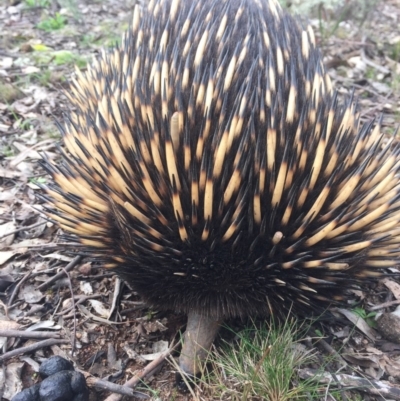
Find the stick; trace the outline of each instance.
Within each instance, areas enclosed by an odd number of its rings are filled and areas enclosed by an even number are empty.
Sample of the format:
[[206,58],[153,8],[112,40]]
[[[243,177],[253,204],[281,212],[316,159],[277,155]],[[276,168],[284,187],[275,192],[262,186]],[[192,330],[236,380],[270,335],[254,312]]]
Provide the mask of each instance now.
[[[168,350],[161,354],[158,358],[151,362],[143,369],[123,385],[129,388],[133,388],[140,382],[164,361],[176,347],[179,344],[174,344],[176,345],[171,346]],[[104,400],[106,401],[120,401],[122,398],[122,396],[118,394],[112,394]]]
[[73,290],[70,276],[68,272],[64,267],[62,270],[68,278],[69,286],[71,294],[72,305],[74,318],[73,323],[73,327],[72,346],[72,353],[76,352],[75,351],[76,339],[76,312],[75,305],[74,294]]
[[[58,273],[45,282],[40,285],[39,285],[38,289],[41,291],[46,290],[55,282],[59,279],[63,277],[65,274],[64,270],[63,270]],[[65,268],[67,272],[72,270],[82,259],[82,256],[79,255],[74,258]]]
[[[25,275],[19,282],[14,289],[14,290],[8,302],[7,307],[9,307],[11,306],[14,301],[14,299],[23,283],[30,277],[31,273],[29,270]],[[6,314],[8,317],[8,308],[6,310]]]
[[383,303],[379,305],[376,305],[370,308],[367,309],[370,311],[374,311],[388,307],[395,305],[396,305],[400,304],[400,300],[393,300],[395,301],[391,301]]
[[22,231],[24,231],[47,224],[47,221],[44,222],[36,223],[32,225],[19,228],[9,232],[0,236],[0,239],[6,238],[6,237]]
[[58,333],[54,333],[45,331],[33,331],[13,330],[0,330],[0,337],[16,337],[20,338],[39,339],[47,338],[60,339],[60,335]]
[[0,355],[0,362],[4,362],[6,360],[16,356],[21,355],[25,353],[36,351],[39,349],[59,344],[69,344],[70,342],[69,340],[61,339],[47,339],[28,346],[23,347],[15,349],[6,353],[2,355]]
[[[103,294],[95,294],[87,296],[83,295],[78,295],[73,298],[76,302],[73,302],[74,307],[77,305],[82,303],[86,301],[87,300],[100,298],[105,295]],[[65,314],[73,310],[75,308],[71,307],[68,307],[70,308],[67,308],[61,312],[58,312],[54,315],[57,316],[65,316]],[[71,316],[74,317],[74,315]]]
[[104,380],[95,378],[86,372],[85,371],[86,381],[89,387],[93,387],[102,390],[107,390],[111,392],[132,397],[132,396],[150,398],[150,397],[143,393],[138,392],[124,385],[117,384]]
[[[353,389],[357,389],[366,393],[375,395],[394,400],[400,400],[400,387],[392,384],[386,381],[381,381],[348,375],[346,374],[335,374],[337,382],[341,384],[343,388],[347,387]],[[299,374],[300,378],[312,380],[324,384],[331,384],[336,381],[330,372],[320,372],[309,369],[300,369]]]

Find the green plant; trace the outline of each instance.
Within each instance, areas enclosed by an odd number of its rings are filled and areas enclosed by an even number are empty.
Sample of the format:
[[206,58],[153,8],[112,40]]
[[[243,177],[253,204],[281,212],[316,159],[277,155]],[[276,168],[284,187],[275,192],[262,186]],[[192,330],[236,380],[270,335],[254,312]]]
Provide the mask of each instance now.
[[57,65],[76,64],[79,68],[83,68],[86,66],[87,62],[86,58],[83,57],[73,53],[69,51],[61,50],[63,51],[58,51],[53,53],[54,57],[54,64]]
[[351,5],[345,4],[339,11],[334,19],[328,22],[323,18],[324,11],[322,3],[318,8],[318,13],[319,27],[320,35],[323,42],[332,36],[334,36],[337,32],[341,23],[345,20],[346,17],[349,13],[350,8],[351,10]]
[[315,329],[315,332],[318,337],[323,338],[324,336],[323,332],[319,329]]
[[95,40],[95,36],[91,33],[87,33],[89,34],[84,34],[79,38],[81,46],[85,47],[89,47],[94,41]]
[[8,145],[4,145],[6,146],[0,146],[0,154],[4,156],[5,157],[11,157],[15,155],[15,150],[10,146]]
[[67,21],[67,19],[62,15],[58,13],[56,13],[54,17],[50,17],[45,19],[37,24],[37,28],[45,31],[50,32],[48,31],[58,30],[64,27]]
[[29,7],[37,7],[46,8],[46,7],[50,6],[50,0],[25,0],[25,4]]
[[29,182],[36,185],[41,184],[46,184],[47,180],[45,177],[35,177],[33,178],[29,178]]
[[390,57],[398,63],[399,61],[400,63],[400,41],[398,41],[391,46]]
[[299,340],[304,332],[294,319],[289,319],[279,325],[273,321],[269,324],[264,323],[259,327],[253,325],[236,334],[237,340],[233,345],[225,342],[221,350],[216,352],[210,357],[213,369],[208,380],[212,389],[213,396],[221,397],[224,393],[230,400],[243,401],[254,398],[271,401],[307,400],[313,394],[318,393],[319,385],[307,380],[300,380],[296,372],[299,367],[307,365],[313,358],[313,353],[307,350],[300,344]]
[[50,70],[45,70],[40,74],[38,74],[38,77],[37,77],[40,84],[44,86],[48,86],[50,82],[51,78],[52,75]]
[[377,314],[377,312],[367,312],[365,309],[358,307],[354,309],[353,310],[353,311],[356,315],[365,320],[367,324],[371,327],[376,327],[376,324],[375,317]]
[[22,119],[18,120],[17,124],[13,124],[17,127],[18,127],[24,131],[26,131],[32,129],[33,125],[31,119],[28,118],[24,120]]

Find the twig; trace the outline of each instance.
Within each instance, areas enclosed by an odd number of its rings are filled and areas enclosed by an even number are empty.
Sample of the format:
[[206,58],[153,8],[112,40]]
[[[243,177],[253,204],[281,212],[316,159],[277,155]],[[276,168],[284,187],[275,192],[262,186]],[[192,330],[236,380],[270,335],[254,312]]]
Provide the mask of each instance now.
[[55,315],[55,316],[59,316],[64,315],[72,310],[75,306],[80,304],[86,301],[87,300],[100,298],[105,294],[94,294],[89,296],[81,295],[76,296],[72,299],[76,300],[75,304],[73,301],[73,308],[72,306],[67,308],[61,312],[57,312]]
[[345,389],[344,389],[342,384],[340,382],[337,376],[337,374],[333,373],[331,373],[334,380],[338,387],[339,388],[342,399],[342,401],[348,401],[348,398],[345,393]]
[[63,268],[63,272],[64,272],[68,279],[71,296],[72,301],[73,305],[72,304],[74,318],[73,323],[73,329],[72,348],[72,352],[73,354],[75,350],[76,338],[76,311],[75,307],[74,294],[72,286],[71,279],[69,273],[65,270],[67,269]]
[[16,233],[34,228],[47,224],[47,221],[42,222],[33,224],[33,225],[21,227],[0,236],[0,240],[9,236]]
[[123,316],[128,314],[132,312],[135,312],[146,308],[148,307],[144,304],[142,304],[135,307],[127,309],[125,309],[119,312],[120,315]]
[[386,75],[390,74],[390,69],[387,68],[382,66],[375,63],[366,56],[365,51],[363,48],[361,51],[361,57],[365,64],[369,66]]
[[109,320],[114,312],[115,308],[116,310],[118,300],[120,296],[122,283],[121,279],[118,276],[115,281],[115,283],[113,295],[112,304],[110,308],[109,315],[108,313],[107,319]]
[[59,333],[55,333],[44,331],[33,331],[13,330],[0,330],[0,337],[16,337],[20,338],[39,339],[48,338],[59,339],[60,337]]
[[37,306],[33,306],[30,310],[26,312],[24,316],[26,317],[31,316],[37,313],[44,311],[46,311],[47,307],[44,305],[35,305]]
[[86,280],[84,281],[93,280],[102,280],[102,279],[115,276],[117,274],[114,272],[110,273],[106,273],[93,275],[86,275],[88,276],[81,275],[77,276],[77,279],[80,280]]
[[340,44],[348,44],[353,45],[366,47],[370,47],[374,46],[373,43],[368,43],[364,41],[366,40],[361,41],[357,41],[349,39],[340,39],[333,37],[329,39],[333,41],[332,42]]
[[[381,381],[348,375],[346,374],[336,374],[336,377],[339,383],[344,387],[359,390],[369,394],[378,395],[385,398],[395,400],[400,400],[400,387],[393,385],[386,381]],[[311,369],[301,369],[298,371],[300,378],[315,381],[319,383],[326,384],[330,383],[334,381],[331,373],[327,372],[322,373]]]
[[[168,350],[161,354],[158,358],[151,362],[145,367],[141,371],[141,372],[137,374],[123,385],[129,388],[133,388],[147,376],[163,362],[177,346],[180,343],[177,343],[169,348]],[[120,401],[122,398],[122,396],[118,394],[112,394],[104,400],[106,401]]]
[[[355,84],[352,80],[345,78],[339,77],[335,79],[337,80],[336,81],[342,82],[340,83],[351,85],[352,88],[356,88],[370,93],[379,98],[382,102],[386,102],[394,105],[394,101],[391,101],[389,97],[392,93],[392,91],[385,95],[383,95],[379,93],[370,87],[357,84]],[[380,106],[379,104],[375,106],[371,109],[373,110]],[[363,116],[367,113],[363,112]]]
[[319,346],[326,352],[335,359],[335,361],[341,364],[341,366],[347,366],[347,363],[337,351],[332,347],[323,339],[318,337],[316,333],[312,330],[310,330],[309,333],[315,340],[315,345]]
[[121,322],[111,321],[107,319],[103,318],[100,317],[93,314],[86,308],[82,305],[78,305],[78,309],[79,309],[81,313],[87,317],[99,322],[110,325],[122,325],[131,323],[131,321],[126,320],[128,321]]
[[370,308],[367,309],[370,311],[374,311],[388,307],[395,305],[396,305],[400,304],[400,300],[394,300],[392,301],[386,302],[379,305],[376,305]]
[[132,397],[133,396],[139,396],[143,397],[150,398],[150,397],[143,393],[138,392],[128,387],[123,385],[119,385],[105,380],[95,378],[86,372],[81,372],[85,374],[86,380],[89,387],[93,387],[97,389],[110,391],[111,392]]
[[47,339],[28,346],[18,348],[8,352],[2,355],[0,355],[0,362],[4,362],[6,360],[16,356],[21,355],[25,353],[36,351],[39,349],[59,344],[69,344],[70,342],[69,340],[61,339]]
[[0,133],[0,137],[2,137],[14,135],[20,133],[20,130],[13,130],[9,131],[1,131]]
[[[11,306],[20,288],[25,281],[30,277],[31,273],[29,270],[16,286],[8,302],[8,306]],[[6,314],[8,317],[8,310],[6,310]]]
[[64,270],[68,272],[72,270],[82,259],[82,255],[79,255],[74,258],[64,269],[55,275],[45,282],[41,284],[38,288],[40,291],[47,290],[52,284],[58,280],[65,274]]

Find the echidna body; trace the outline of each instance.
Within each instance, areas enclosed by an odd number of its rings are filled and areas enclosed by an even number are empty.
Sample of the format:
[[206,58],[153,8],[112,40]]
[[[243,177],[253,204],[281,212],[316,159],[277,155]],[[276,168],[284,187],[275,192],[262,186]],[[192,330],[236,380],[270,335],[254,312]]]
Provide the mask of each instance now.
[[[338,103],[316,47],[311,28],[305,28],[282,10],[275,0],[155,0],[145,9],[135,8],[131,29],[123,36],[122,44],[109,53],[105,53],[83,74],[78,70],[67,95],[74,107],[62,131],[67,150],[63,164],[45,163],[56,184],[47,188],[48,213],[69,235],[72,247],[81,244],[87,253],[129,280],[133,288],[154,308],[182,311],[212,323],[229,316],[255,315],[290,308],[298,312],[324,309],[329,303],[342,301],[346,289],[377,275],[380,269],[397,263],[400,253],[399,147],[389,143],[383,147],[379,124],[359,125],[355,104],[351,98],[344,106]],[[184,366],[191,374],[197,369]]]

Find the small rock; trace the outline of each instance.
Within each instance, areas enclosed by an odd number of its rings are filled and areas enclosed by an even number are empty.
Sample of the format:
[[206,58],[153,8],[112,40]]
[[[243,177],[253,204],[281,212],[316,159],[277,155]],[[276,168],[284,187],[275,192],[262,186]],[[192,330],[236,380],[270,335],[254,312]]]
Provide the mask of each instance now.
[[15,86],[9,83],[3,83],[5,84],[0,84],[0,102],[7,103],[5,104],[10,104],[17,100],[22,99],[25,95],[24,93]]
[[20,51],[24,53],[31,52],[33,51],[33,48],[31,44],[27,43],[22,43],[20,47]]
[[79,272],[84,275],[86,276],[90,276],[88,275],[92,274],[92,264],[90,263],[85,263],[79,267]]
[[389,341],[400,345],[400,309],[398,308],[393,312],[380,314],[376,319],[377,325],[377,329],[384,338]]

